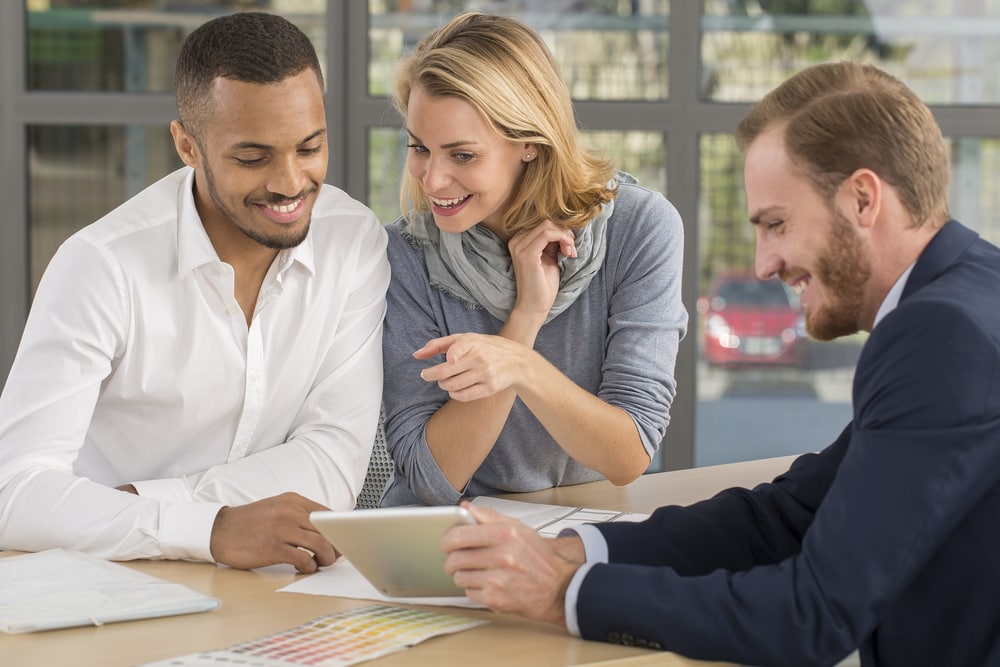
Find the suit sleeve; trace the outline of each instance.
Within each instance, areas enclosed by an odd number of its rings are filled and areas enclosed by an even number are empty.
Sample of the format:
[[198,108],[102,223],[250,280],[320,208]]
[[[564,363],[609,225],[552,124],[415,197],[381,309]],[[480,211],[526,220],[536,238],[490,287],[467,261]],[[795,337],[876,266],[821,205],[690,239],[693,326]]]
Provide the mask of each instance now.
[[[960,309],[942,301],[917,300],[900,305],[873,333],[861,357],[855,379],[855,417],[848,433],[821,455],[800,460],[784,478],[750,493],[733,491],[690,509],[659,512],[626,537],[617,528],[604,527],[613,562],[593,567],[583,581],[576,609],[584,638],[607,640],[616,633],[651,638],[664,648],[697,658],[775,665],[833,664],[873,632],[887,606],[899,598],[965,517],[1000,481],[1000,413],[1000,362],[996,338]],[[635,555],[644,539],[648,551],[665,551],[664,568]]]

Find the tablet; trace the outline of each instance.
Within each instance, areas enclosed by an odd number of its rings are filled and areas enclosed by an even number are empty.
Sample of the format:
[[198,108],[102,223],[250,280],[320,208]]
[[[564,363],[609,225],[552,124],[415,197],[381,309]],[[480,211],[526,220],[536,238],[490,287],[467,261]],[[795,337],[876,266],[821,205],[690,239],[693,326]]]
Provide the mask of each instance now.
[[475,520],[469,511],[460,506],[433,506],[311,512],[311,522],[357,570],[380,592],[390,597],[418,597],[465,596],[465,590],[455,585],[451,576],[445,573],[443,566],[445,558],[440,546],[443,535],[453,526],[459,524],[474,524]]

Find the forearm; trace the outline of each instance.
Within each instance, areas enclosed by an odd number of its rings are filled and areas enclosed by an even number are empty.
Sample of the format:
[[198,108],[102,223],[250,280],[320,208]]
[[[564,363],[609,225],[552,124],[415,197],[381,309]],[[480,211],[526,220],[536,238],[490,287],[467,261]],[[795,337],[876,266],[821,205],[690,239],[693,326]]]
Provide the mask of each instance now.
[[34,552],[55,548],[78,550],[111,560],[151,559],[186,559],[212,561],[208,542],[219,505],[207,503],[174,503],[139,497],[57,470],[47,470],[14,478],[0,493],[0,507],[5,508],[0,518],[0,547]]
[[[449,400],[430,419],[427,426],[426,436],[429,448],[442,472],[456,490],[461,491],[472,477],[495,445],[508,419],[517,393],[512,389],[506,389],[485,398],[468,402]],[[497,335],[522,344],[526,357],[543,322],[515,310]]]
[[533,358],[528,371],[516,388],[519,397],[558,444],[575,460],[607,477],[613,483],[621,485],[631,482],[645,471],[650,461],[634,421],[626,411],[610,404],[580,387],[539,354],[532,353]]
[[428,446],[442,472],[455,490],[461,491],[469,481],[495,445],[510,413],[516,393],[512,390],[508,390],[469,403],[450,399],[428,421],[426,435]]

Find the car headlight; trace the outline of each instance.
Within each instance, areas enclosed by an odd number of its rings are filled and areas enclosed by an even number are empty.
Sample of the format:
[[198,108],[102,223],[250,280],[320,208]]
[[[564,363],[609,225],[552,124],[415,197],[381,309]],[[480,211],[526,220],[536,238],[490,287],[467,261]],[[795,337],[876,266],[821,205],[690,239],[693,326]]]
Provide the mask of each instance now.
[[740,342],[739,337],[733,334],[732,329],[725,319],[717,314],[713,314],[706,319],[705,330],[707,336],[717,340],[722,347],[730,349],[734,349],[738,347]]

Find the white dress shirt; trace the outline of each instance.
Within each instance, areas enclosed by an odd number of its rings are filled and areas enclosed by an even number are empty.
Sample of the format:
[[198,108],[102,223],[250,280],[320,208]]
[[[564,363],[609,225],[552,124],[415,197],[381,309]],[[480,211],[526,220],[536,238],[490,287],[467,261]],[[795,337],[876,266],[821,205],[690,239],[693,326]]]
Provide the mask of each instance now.
[[[53,258],[38,288],[19,349],[0,400],[0,548],[34,551],[57,547],[79,549],[110,559],[157,558],[211,560],[210,537],[217,510],[293,490],[331,508],[351,509],[363,481],[377,423],[382,383],[381,337],[389,270],[385,254],[386,233],[371,211],[336,188],[324,184],[313,210],[310,232],[300,246],[279,252],[262,283],[250,327],[234,295],[234,270],[219,259],[201,223],[192,197],[193,171],[186,167],[164,178],[66,241]],[[139,496],[112,488],[133,482]]]

